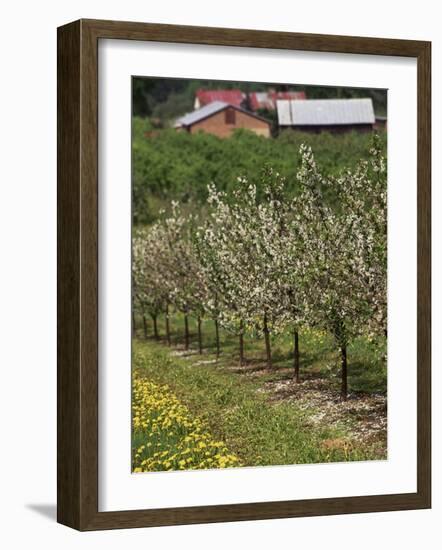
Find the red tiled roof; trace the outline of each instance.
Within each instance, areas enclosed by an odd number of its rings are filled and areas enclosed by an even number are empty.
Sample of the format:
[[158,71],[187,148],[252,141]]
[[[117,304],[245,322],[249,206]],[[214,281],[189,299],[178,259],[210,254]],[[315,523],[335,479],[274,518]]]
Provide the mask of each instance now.
[[238,89],[224,90],[208,90],[198,89],[196,94],[201,106],[203,106],[215,101],[221,101],[232,105],[241,106],[241,103],[245,100],[245,95],[242,91]]

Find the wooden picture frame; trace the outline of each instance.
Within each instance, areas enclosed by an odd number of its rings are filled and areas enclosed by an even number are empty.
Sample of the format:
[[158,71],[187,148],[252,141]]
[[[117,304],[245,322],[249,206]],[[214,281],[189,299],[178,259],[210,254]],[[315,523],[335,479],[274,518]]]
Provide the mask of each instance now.
[[[58,28],[58,460],[58,522],[79,530],[92,530],[339,514],[429,508],[431,504],[430,393],[430,241],[431,85],[430,81],[431,47],[430,42],[386,39],[197,27],[94,20],[80,20]],[[418,268],[417,369],[417,493],[412,493],[223,505],[107,512],[98,512],[98,143],[98,43],[99,39],[116,39],[244,47],[409,57],[417,58],[418,78],[417,264]]]

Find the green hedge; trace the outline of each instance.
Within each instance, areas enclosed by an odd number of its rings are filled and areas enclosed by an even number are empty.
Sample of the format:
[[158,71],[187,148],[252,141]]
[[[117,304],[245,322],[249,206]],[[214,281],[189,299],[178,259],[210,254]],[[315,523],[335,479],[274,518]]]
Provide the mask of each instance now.
[[[318,135],[287,130],[275,138],[260,137],[249,131],[239,130],[226,140],[206,133],[190,134],[172,129],[153,130],[149,120],[135,117],[133,123],[133,208],[135,223],[150,223],[158,216],[158,209],[174,199],[184,203],[201,204],[206,200],[208,183],[214,182],[218,189],[227,191],[235,185],[238,176],[245,176],[259,186],[262,170],[268,164],[287,178],[289,193],[295,193],[297,188],[296,175],[299,159],[299,147],[303,142],[311,145],[318,163],[326,173],[336,174],[348,167],[354,167],[359,159],[368,157],[372,135],[353,132],[340,135],[324,133]],[[382,133],[382,142],[386,148],[386,134]]]

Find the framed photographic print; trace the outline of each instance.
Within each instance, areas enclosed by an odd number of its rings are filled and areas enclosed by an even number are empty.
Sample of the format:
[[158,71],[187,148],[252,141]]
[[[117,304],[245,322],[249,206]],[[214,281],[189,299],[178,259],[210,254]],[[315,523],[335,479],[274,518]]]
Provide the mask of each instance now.
[[89,530],[429,508],[431,504],[430,399],[430,42],[87,20],[79,20],[58,29],[58,522],[80,530]]

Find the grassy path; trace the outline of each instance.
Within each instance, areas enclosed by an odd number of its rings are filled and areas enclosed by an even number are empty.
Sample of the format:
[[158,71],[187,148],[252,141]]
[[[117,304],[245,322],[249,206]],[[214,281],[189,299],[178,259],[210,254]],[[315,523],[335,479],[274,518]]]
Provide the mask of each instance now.
[[[321,410],[302,402],[271,399],[265,389],[266,379],[249,376],[234,369],[228,364],[216,365],[212,354],[200,356],[193,354],[185,355],[176,350],[171,350],[156,342],[135,340],[133,364],[137,377],[153,383],[160,388],[166,385],[191,417],[195,418],[207,431],[208,437],[223,443],[224,454],[236,457],[241,465],[248,466],[308,463],[385,458],[384,451],[375,446],[368,446],[355,440],[346,426],[339,422],[329,424],[316,421]],[[165,438],[161,452],[167,450],[173,454],[177,447],[176,441]],[[140,447],[145,434],[139,430],[134,442],[135,447]]]

